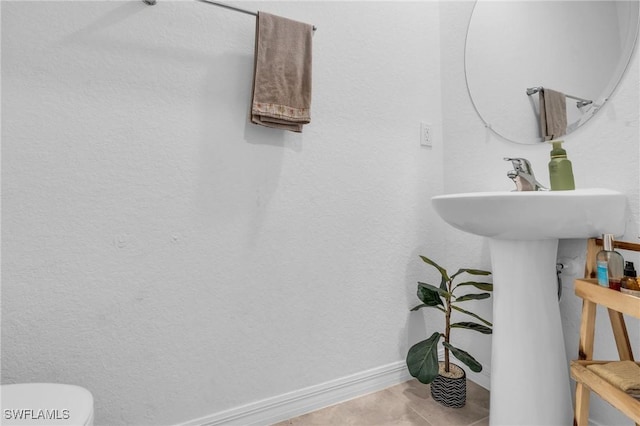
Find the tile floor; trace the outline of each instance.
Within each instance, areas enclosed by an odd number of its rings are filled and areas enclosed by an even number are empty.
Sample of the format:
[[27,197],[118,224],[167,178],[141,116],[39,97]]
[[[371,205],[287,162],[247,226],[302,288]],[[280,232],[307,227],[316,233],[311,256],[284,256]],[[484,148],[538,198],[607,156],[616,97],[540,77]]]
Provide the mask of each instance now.
[[428,385],[421,384],[415,379],[395,386],[339,404],[278,423],[274,426],[404,426],[489,426],[489,391],[472,382],[467,381],[467,401],[465,407],[456,409],[444,407],[432,399],[430,393]]

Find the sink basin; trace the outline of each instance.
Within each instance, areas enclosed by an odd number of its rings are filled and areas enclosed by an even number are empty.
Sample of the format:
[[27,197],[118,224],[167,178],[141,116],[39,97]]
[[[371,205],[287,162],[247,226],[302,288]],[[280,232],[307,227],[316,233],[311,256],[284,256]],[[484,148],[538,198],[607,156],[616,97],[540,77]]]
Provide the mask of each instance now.
[[549,426],[571,425],[573,420],[569,375],[557,291],[556,261],[559,238],[588,238],[607,233],[618,235],[624,234],[626,218],[626,197],[621,193],[605,189],[584,189],[569,191],[531,192],[484,192],[443,195],[432,198],[434,209],[447,223],[460,230],[489,238],[494,287],[493,296],[493,325],[491,362],[490,425]]
[[500,239],[545,239],[586,238],[608,233],[619,235],[624,233],[626,207],[625,196],[618,192],[606,189],[581,189],[570,191],[483,192],[445,195],[433,197],[433,205],[440,216],[449,224],[458,229],[477,235]]

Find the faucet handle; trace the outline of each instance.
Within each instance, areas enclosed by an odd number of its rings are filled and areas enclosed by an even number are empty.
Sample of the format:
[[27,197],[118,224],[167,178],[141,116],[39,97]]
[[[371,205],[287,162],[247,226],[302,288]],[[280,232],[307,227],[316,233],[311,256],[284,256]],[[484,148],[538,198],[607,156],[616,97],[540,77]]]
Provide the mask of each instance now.
[[530,163],[527,159],[523,158],[518,158],[504,157],[503,159],[506,161],[511,161],[515,171],[520,172],[532,174],[532,168]]
[[507,176],[515,182],[517,191],[547,191],[548,189],[538,182],[535,177],[530,163],[527,159],[519,158],[504,157],[504,161],[511,161],[514,168],[515,169],[508,172]]

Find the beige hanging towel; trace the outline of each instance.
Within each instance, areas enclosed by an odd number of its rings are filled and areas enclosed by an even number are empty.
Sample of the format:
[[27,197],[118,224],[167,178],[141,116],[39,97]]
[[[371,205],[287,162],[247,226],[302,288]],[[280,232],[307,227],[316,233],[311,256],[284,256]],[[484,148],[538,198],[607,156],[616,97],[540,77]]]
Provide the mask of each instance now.
[[258,11],[256,22],[256,36],[253,91],[251,113],[251,121],[255,124],[297,132],[301,132],[303,125],[310,123],[312,51],[313,26],[285,18]]
[[540,119],[541,133],[544,140],[547,141],[557,139],[566,134],[567,124],[566,97],[563,93],[544,88],[539,91],[539,101]]

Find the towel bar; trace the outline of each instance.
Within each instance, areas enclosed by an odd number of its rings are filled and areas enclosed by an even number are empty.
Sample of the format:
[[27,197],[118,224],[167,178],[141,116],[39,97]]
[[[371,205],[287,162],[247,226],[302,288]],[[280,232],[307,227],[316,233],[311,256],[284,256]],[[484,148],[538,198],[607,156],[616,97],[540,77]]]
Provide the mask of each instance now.
[[[566,94],[565,95],[565,96],[572,99],[577,100],[576,106],[579,108],[593,103],[593,101],[592,100],[588,100],[578,97]],[[542,90],[544,90],[544,87],[540,86],[536,86],[538,87],[531,87],[526,89],[526,92],[528,96],[530,96]]]
[[[254,16],[258,16],[258,13],[241,8],[229,5],[218,1],[208,0],[196,0],[198,1],[220,7],[226,8],[235,11],[247,14]],[[148,5],[155,5],[157,2],[157,0],[143,0],[144,3]],[[313,31],[316,32],[316,27],[313,25]]]

